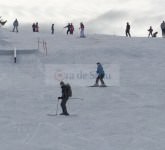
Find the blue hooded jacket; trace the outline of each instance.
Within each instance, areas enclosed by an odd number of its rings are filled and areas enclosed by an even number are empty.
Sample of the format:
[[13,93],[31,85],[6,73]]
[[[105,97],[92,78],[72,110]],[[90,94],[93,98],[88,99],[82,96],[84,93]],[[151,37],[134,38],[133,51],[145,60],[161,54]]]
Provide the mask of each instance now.
[[97,69],[96,73],[99,75],[104,75],[104,71],[102,65],[99,63],[97,67]]

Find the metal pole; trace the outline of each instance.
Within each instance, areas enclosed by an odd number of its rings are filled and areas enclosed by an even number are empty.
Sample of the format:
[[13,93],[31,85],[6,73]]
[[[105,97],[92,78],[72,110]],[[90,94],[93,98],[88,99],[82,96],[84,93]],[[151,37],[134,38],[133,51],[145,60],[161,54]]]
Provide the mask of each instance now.
[[74,97],[69,99],[74,99],[85,100],[82,98],[76,98]]
[[57,116],[58,114],[58,107],[59,99],[57,102],[56,113]]

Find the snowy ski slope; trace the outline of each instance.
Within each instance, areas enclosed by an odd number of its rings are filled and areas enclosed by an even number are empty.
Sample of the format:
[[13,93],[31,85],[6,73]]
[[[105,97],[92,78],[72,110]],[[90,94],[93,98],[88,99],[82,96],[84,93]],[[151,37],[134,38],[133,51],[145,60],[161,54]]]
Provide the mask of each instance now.
[[[144,38],[139,37],[131,38],[95,34],[91,35],[87,35],[87,38],[82,39],[76,34],[72,36],[66,36],[65,33],[57,32],[52,36],[48,31],[37,33],[33,33],[27,29],[17,34],[0,28],[0,51],[4,51],[13,50],[15,46],[18,50],[36,50],[38,47],[38,39],[47,41],[48,56],[43,55],[42,43],[39,50],[35,53],[25,54],[23,53],[18,55],[16,65],[13,61],[13,56],[4,52],[0,57],[0,149],[5,150],[100,150],[164,150],[165,146],[164,142],[165,138],[165,78],[165,39],[159,38]],[[93,70],[96,71],[96,62],[100,61],[103,65],[112,64],[116,64],[119,68],[117,73],[119,81],[117,85],[111,86],[107,88],[90,88],[84,85],[94,84],[94,79],[89,83],[85,79],[83,87],[77,79],[78,84],[73,87],[73,97],[83,98],[84,100],[70,99],[67,106],[71,116],[67,117],[63,116],[49,116],[56,113],[57,97],[61,95],[61,90],[58,85],[59,81],[47,77],[49,73],[53,75],[54,70],[50,66],[66,65],[74,73],[74,65],[78,64],[82,70],[91,69],[90,64],[94,66]],[[59,104],[58,114],[61,110]]]

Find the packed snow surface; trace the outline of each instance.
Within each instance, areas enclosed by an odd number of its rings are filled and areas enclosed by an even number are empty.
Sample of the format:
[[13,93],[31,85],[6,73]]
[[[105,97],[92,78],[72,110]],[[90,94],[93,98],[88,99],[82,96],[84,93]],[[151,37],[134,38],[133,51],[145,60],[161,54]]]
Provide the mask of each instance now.
[[[10,32],[0,27],[0,146],[2,150],[165,150],[165,50],[165,39],[159,38],[146,38],[137,37],[129,38],[116,36],[100,35],[95,34],[86,36],[86,38],[82,38],[76,33],[72,36],[59,31],[52,35],[47,31],[37,33],[33,33],[29,30],[24,30],[17,33]],[[76,65],[83,70],[96,71],[96,62],[101,62],[103,66],[109,65],[118,67],[115,71],[118,81],[106,88],[89,88],[88,85],[94,84],[95,79],[88,81],[85,78],[82,86],[82,81],[76,80],[76,85],[74,79],[68,81],[72,86],[73,98],[81,98],[84,100],[74,99],[70,99],[67,104],[68,111],[71,116],[55,116],[58,103],[58,113],[61,113],[61,108],[56,97],[61,96],[61,91],[58,79],[52,78],[54,70],[58,66],[64,66],[74,74],[77,70]],[[23,52],[17,55],[17,63],[14,63],[13,54],[12,52],[14,48]],[[44,52],[43,45],[44,40],[47,46],[47,57]],[[105,83],[110,83],[109,81],[105,79]],[[38,51],[38,39],[40,42]],[[110,74],[114,74],[112,69]]]

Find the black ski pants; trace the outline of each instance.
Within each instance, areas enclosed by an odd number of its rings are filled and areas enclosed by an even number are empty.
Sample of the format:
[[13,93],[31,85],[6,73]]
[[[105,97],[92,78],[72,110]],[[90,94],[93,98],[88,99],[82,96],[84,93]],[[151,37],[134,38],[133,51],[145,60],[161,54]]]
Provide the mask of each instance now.
[[64,114],[68,114],[66,104],[68,100],[68,98],[63,98],[61,101],[61,107]]
[[98,77],[96,79],[96,83],[97,85],[100,79],[102,85],[104,85],[104,80],[103,82],[104,74],[100,74],[102,75],[98,75]]

